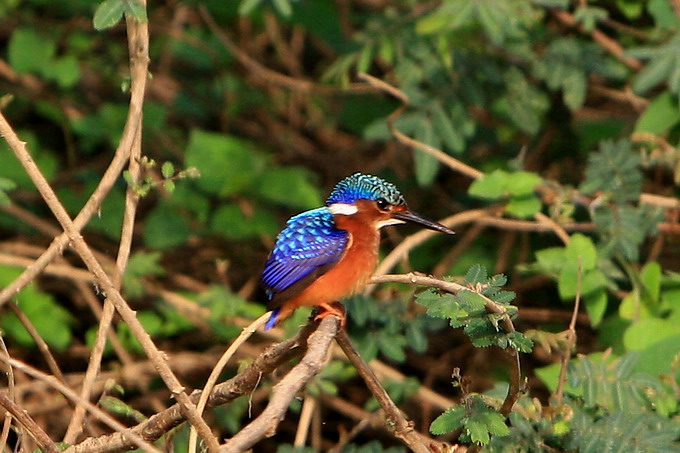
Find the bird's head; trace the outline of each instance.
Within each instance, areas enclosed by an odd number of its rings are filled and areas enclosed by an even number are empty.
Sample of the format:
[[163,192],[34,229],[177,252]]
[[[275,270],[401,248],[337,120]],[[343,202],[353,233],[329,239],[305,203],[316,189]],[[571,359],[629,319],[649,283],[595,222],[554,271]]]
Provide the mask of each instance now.
[[395,185],[375,176],[356,173],[341,180],[335,187],[326,201],[326,205],[334,215],[350,216],[362,219],[378,229],[388,225],[400,224],[408,221],[419,224],[429,229],[449,234],[455,234],[452,230],[437,222],[428,219],[409,210],[404,198],[398,190]]

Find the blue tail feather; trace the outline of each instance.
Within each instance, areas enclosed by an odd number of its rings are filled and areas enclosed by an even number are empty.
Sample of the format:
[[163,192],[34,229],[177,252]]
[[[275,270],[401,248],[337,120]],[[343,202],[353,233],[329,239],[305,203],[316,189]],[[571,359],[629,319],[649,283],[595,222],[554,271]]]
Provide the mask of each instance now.
[[278,316],[280,312],[280,307],[277,308],[271,311],[271,314],[266,324],[265,325],[265,331],[266,331],[274,327],[278,319]]

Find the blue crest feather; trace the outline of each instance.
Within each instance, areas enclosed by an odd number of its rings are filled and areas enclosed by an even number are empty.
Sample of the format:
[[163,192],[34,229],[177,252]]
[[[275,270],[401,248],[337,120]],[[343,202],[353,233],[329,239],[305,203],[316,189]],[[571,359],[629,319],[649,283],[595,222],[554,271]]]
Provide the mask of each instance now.
[[354,204],[358,199],[376,200],[383,197],[388,203],[395,205],[405,204],[404,198],[394,184],[388,182],[378,177],[360,173],[356,173],[341,180],[335,187],[326,201],[327,206],[336,203]]

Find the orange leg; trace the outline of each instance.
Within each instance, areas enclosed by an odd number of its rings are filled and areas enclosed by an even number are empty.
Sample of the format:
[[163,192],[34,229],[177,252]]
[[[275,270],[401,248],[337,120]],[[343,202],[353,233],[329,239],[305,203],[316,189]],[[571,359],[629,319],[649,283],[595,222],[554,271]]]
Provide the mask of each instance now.
[[344,328],[346,324],[346,312],[345,308],[343,304],[339,302],[333,302],[329,303],[323,303],[318,305],[318,309],[314,313],[314,320],[318,321],[326,317],[331,315],[339,317],[341,321],[341,328]]

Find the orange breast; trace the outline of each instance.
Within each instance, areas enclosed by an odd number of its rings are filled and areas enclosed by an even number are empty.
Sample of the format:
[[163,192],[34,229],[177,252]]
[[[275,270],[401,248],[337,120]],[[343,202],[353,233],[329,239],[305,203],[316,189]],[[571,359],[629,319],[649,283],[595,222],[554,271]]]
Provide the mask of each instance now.
[[358,222],[347,221],[340,227],[350,234],[349,245],[345,253],[338,263],[309,286],[293,299],[284,302],[281,312],[282,319],[299,306],[314,306],[339,301],[363,289],[370,278],[377,264],[379,241],[379,232],[369,225]]

